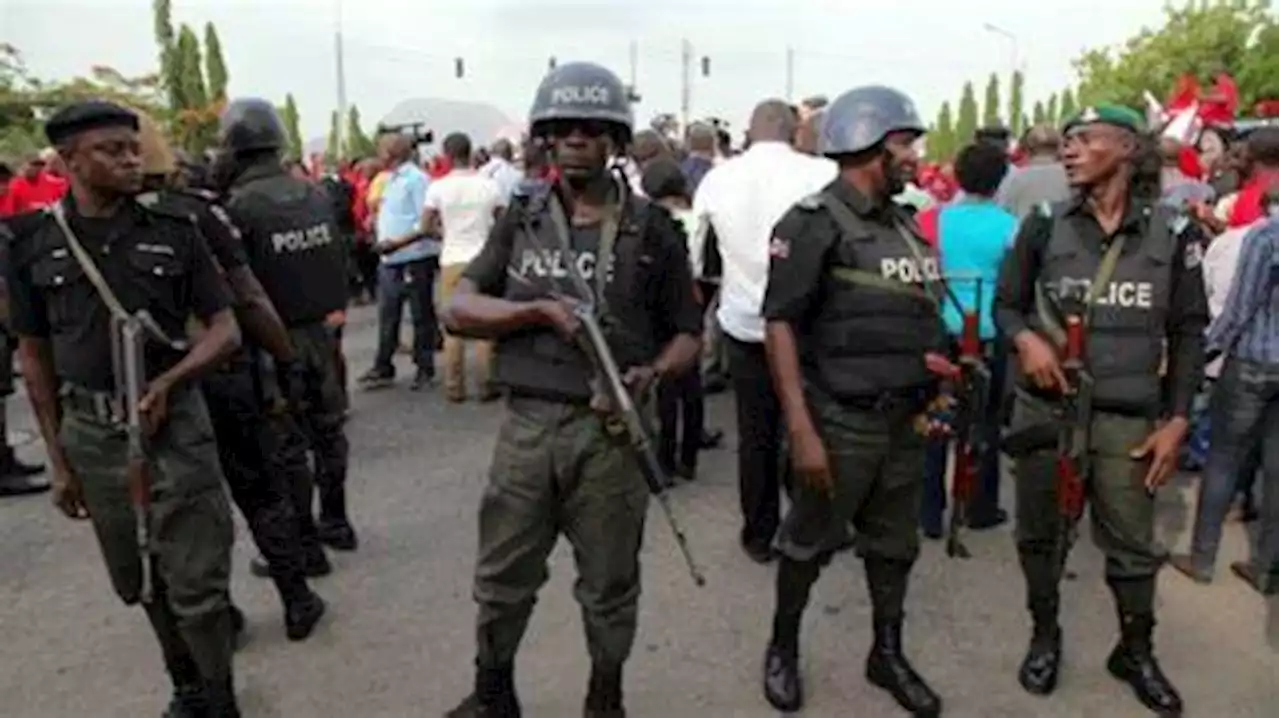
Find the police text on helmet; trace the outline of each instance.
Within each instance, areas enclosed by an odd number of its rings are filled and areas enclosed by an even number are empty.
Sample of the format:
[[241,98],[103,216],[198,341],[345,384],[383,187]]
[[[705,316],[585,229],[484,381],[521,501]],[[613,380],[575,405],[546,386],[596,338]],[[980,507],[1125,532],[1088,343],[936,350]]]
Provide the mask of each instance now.
[[611,101],[609,88],[603,85],[590,85],[586,86],[572,85],[573,86],[556,87],[551,90],[551,104],[592,105],[609,105]]

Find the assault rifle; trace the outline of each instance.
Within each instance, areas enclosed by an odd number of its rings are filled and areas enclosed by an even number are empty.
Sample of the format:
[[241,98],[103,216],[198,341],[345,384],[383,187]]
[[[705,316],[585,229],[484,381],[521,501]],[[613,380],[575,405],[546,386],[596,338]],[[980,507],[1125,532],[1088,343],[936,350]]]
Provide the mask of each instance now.
[[112,316],[111,341],[119,404],[124,407],[128,442],[126,467],[128,488],[135,519],[135,533],[141,568],[139,598],[144,603],[149,603],[153,596],[150,523],[151,515],[151,476],[147,430],[138,405],[146,392],[145,348],[149,315],[143,310],[124,317]]
[[980,462],[985,453],[985,425],[991,376],[982,351],[979,314],[976,308],[981,306],[981,280],[976,280],[977,286],[974,310],[964,311],[959,357],[960,374],[957,395],[958,404],[953,425],[955,435],[951,493],[952,503],[948,526],[946,549],[948,557],[969,558],[972,554],[962,542],[960,535],[969,518],[969,508],[976,486]]
[[1059,407],[1060,419],[1057,447],[1056,478],[1060,518],[1060,525],[1056,548],[1059,571],[1064,571],[1067,557],[1076,537],[1077,525],[1084,510],[1084,478],[1087,471],[1094,381],[1086,366],[1085,327],[1082,312],[1071,311],[1064,316],[1063,327],[1065,336],[1061,369],[1068,384]]

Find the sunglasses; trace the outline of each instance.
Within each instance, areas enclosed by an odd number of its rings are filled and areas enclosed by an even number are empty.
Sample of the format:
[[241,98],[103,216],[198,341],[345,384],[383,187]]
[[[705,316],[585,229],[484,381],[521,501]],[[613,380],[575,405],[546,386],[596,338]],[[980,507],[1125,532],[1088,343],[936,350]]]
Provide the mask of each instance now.
[[594,120],[559,120],[550,124],[548,131],[553,138],[560,139],[569,137],[576,132],[590,139],[596,139],[608,135],[610,130],[608,123]]

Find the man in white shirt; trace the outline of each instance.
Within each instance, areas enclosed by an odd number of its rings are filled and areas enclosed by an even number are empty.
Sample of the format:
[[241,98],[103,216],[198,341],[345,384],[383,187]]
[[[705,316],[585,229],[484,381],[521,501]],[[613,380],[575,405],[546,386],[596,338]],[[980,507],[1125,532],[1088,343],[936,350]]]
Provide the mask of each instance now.
[[[497,218],[508,202],[497,182],[471,169],[471,140],[463,133],[452,133],[444,139],[443,150],[454,168],[444,177],[432,183],[426,193],[423,222],[426,233],[443,237],[440,257],[442,302],[447,304],[464,268],[481,251]],[[490,382],[492,347],[491,342],[471,341],[447,334],[444,340],[444,370],[446,399],[456,403],[464,402],[467,396],[465,374],[466,354],[465,349],[468,344],[475,345],[480,401],[496,399],[497,394]]]
[[715,235],[723,266],[717,319],[726,338],[729,366],[737,404],[739,483],[744,525],[739,539],[748,556],[762,564],[773,558],[772,543],[780,522],[779,455],[781,438],[780,407],[773,391],[764,346],[764,321],[760,315],[769,268],[769,248],[773,227],[796,201],[819,191],[838,176],[836,164],[829,159],[804,155],[791,148],[799,120],[788,104],[780,100],[765,100],[754,109],[749,128],[750,148],[741,155],[712,169],[703,179],[694,198],[693,211]]
[[509,204],[510,200],[523,178],[523,173],[514,165],[514,147],[508,139],[498,139],[491,147],[491,159],[479,170],[479,174],[494,181],[498,186],[505,204]]

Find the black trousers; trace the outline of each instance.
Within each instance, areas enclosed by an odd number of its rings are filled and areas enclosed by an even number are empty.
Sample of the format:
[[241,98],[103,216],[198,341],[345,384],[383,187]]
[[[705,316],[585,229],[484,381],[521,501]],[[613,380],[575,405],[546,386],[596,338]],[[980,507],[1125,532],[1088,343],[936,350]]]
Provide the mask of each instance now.
[[743,524],[740,539],[744,546],[767,548],[772,542],[780,524],[780,515],[782,422],[780,406],[773,387],[763,343],[746,343],[725,335],[726,349],[737,411],[739,488]]
[[681,375],[664,380],[658,387],[658,416],[660,424],[659,447],[659,457],[667,471],[671,472],[678,468],[695,469],[701,443],[704,414],[704,401],[701,371],[695,366]]

